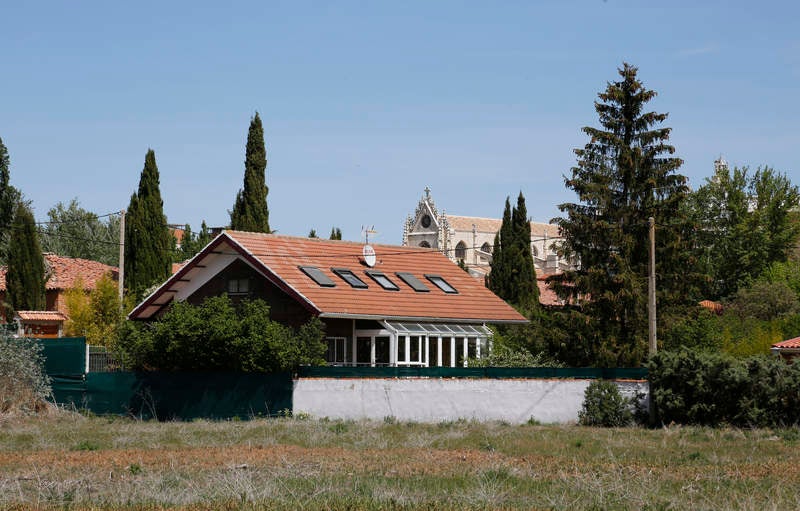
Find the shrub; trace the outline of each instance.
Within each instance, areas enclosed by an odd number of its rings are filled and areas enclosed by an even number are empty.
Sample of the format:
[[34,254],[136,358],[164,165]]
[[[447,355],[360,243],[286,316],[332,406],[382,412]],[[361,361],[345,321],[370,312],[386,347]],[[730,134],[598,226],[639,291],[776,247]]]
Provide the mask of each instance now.
[[316,365],[324,363],[323,325],[319,319],[314,318],[296,330],[270,319],[268,305],[262,300],[243,301],[236,307],[227,296],[207,298],[200,306],[181,302],[175,303],[160,320],[151,324],[126,323],[123,327],[118,350],[125,365],[134,369],[180,371],[230,371],[263,372],[288,371],[305,364]]
[[633,422],[632,401],[622,396],[618,388],[613,382],[602,380],[595,380],[585,389],[584,400],[579,416],[579,423],[586,426],[619,427],[628,426]]
[[648,364],[651,398],[655,404],[658,419],[663,423],[675,422],[685,424],[712,425],[726,424],[744,427],[788,426],[800,423],[800,364],[789,365],[776,358],[763,356],[739,359],[723,354],[703,353],[684,350],[677,352],[662,352],[653,357]]
[[41,411],[46,408],[46,400],[51,394],[49,379],[44,372],[42,350],[41,345],[29,339],[9,337],[5,332],[0,332],[0,413],[28,413]]

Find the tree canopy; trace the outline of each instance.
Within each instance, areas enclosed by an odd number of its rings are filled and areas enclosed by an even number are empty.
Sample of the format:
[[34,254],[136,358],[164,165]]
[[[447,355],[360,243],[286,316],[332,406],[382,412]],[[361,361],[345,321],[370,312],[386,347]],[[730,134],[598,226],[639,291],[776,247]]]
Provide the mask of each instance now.
[[577,194],[579,202],[562,204],[558,207],[567,216],[556,219],[562,231],[563,241],[560,248],[564,255],[579,260],[579,268],[552,278],[557,292],[574,303],[582,299],[582,313],[592,324],[595,337],[592,342],[598,363],[617,365],[638,365],[644,357],[647,329],[648,218],[653,217],[658,227],[656,252],[659,296],[659,307],[691,299],[692,265],[688,258],[687,232],[693,230],[681,214],[681,206],[689,191],[684,176],[676,173],[683,160],[674,156],[675,148],[667,143],[671,129],[661,126],[668,114],[645,111],[646,104],[656,96],[656,92],[646,89],[637,77],[637,68],[626,63],[618,70],[621,80],[609,84],[594,103],[601,127],[583,127],[590,140],[582,149],[575,149],[577,163],[565,180],[566,186]]
[[231,229],[245,231],[271,233],[269,222],[269,212],[267,204],[268,187],[266,186],[265,173],[267,162],[262,123],[257,111],[250,124],[247,139],[245,161],[245,168],[243,188],[237,194],[233,209],[230,214],[231,220]]
[[35,222],[32,211],[24,202],[20,202],[17,207],[12,226],[12,231],[9,244],[8,267],[6,278],[7,300],[13,311],[28,310],[45,310],[45,265],[38,238]]
[[67,257],[80,258],[98,261],[111,266],[119,266],[119,216],[115,214],[101,220],[97,215],[82,208],[77,199],[72,199],[66,207],[62,201],[48,211],[48,221],[40,231],[43,252],[50,252]]
[[171,267],[171,254],[170,249],[172,241],[163,211],[163,202],[160,192],[160,179],[154,151],[150,148],[146,154],[144,166],[140,176],[138,191],[132,194],[126,217],[125,240],[125,287],[138,301],[149,287],[164,280],[169,276]]
[[800,223],[792,217],[800,199],[797,185],[793,186],[785,174],[781,174],[768,167],[759,167],[754,173],[747,167],[729,169],[725,163],[716,166],[714,175],[692,194],[689,203],[689,210],[697,225],[697,235],[696,251],[703,271],[707,276],[707,284],[704,289],[704,298],[715,300],[734,295],[740,287],[748,285],[773,263],[785,261],[794,247],[800,235]]

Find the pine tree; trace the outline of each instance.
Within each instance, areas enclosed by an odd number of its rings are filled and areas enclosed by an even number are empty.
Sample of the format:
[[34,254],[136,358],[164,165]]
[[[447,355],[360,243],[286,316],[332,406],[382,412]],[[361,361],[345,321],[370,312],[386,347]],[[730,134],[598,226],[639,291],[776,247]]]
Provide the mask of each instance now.
[[318,236],[315,229],[312,228],[309,233],[308,236],[308,238],[318,238]]
[[45,271],[44,260],[40,246],[33,214],[29,207],[23,202],[19,202],[15,213],[9,245],[8,264],[8,270],[6,278],[7,294],[7,299],[11,308],[16,311],[25,310],[45,310]]
[[270,233],[269,214],[267,203],[268,188],[265,179],[265,172],[267,161],[262,124],[257,111],[251,122],[248,133],[246,148],[244,183],[243,188],[237,194],[233,210],[230,214],[231,220],[231,229],[235,230]]
[[340,228],[336,227],[332,227],[329,239],[332,240],[341,240],[342,238],[342,233]]
[[171,263],[170,247],[172,240],[163,211],[163,203],[160,192],[159,172],[156,163],[154,151],[150,148],[146,154],[144,166],[140,178],[138,192],[132,195],[126,218],[125,241],[125,287],[137,300],[142,298],[145,291],[150,287],[165,280],[170,275]]
[[645,89],[637,77],[637,69],[625,63],[619,71],[622,80],[608,84],[595,104],[601,128],[586,127],[582,130],[591,138],[583,149],[576,149],[577,163],[565,185],[576,192],[579,202],[558,205],[567,217],[557,219],[564,240],[560,248],[566,256],[579,261],[579,269],[567,272],[553,279],[557,293],[573,300],[584,299],[583,312],[595,331],[596,364],[638,365],[644,357],[647,333],[648,217],[654,217],[657,227],[657,268],[660,307],[692,298],[687,287],[691,281],[692,269],[686,238],[689,227],[679,211],[688,191],[685,177],[676,173],[683,160],[672,156],[676,149],[667,143],[671,129],[658,126],[667,118],[667,114],[643,111],[647,102],[655,97],[656,92]]

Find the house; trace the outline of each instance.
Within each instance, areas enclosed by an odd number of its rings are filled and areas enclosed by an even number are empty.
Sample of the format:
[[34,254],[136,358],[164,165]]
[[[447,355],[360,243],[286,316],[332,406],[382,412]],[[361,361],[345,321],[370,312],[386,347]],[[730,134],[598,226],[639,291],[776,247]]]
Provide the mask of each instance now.
[[489,349],[490,335],[489,324],[527,323],[525,318],[441,253],[424,248],[383,245],[372,246],[349,242],[225,230],[128,314],[132,320],[156,320],[175,300],[198,304],[207,297],[226,294],[235,301],[245,298],[261,298],[269,304],[273,320],[296,327],[317,316],[326,327],[327,361],[333,365],[404,366],[462,366],[468,357],[479,357]]
[[795,358],[800,357],[800,337],[797,337],[773,344],[771,348],[771,352],[776,355],[781,357],[788,362],[792,362]]
[[[85,259],[65,257],[50,253],[44,254],[46,283],[45,284],[45,311],[58,312],[60,316],[49,314],[47,324],[57,321],[57,317],[67,318],[66,291],[74,287],[76,282],[80,279],[86,292],[92,291],[103,276],[110,274],[112,279],[118,280],[118,268],[95,261]],[[6,303],[6,284],[7,266],[0,266],[0,303]],[[4,307],[0,307],[0,315],[3,321],[6,321]],[[30,325],[39,325],[44,324],[35,322]],[[32,312],[44,312],[42,311],[27,311]],[[34,321],[46,321],[44,320],[30,320]]]
[[65,314],[57,311],[17,311],[14,315],[14,321],[18,326],[17,335],[21,337],[50,338],[58,338],[63,337],[63,325],[67,318]]

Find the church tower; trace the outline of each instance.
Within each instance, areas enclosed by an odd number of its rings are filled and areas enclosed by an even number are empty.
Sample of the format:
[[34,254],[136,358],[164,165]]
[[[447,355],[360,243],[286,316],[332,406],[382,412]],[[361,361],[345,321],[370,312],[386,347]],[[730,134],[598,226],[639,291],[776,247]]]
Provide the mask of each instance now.
[[449,227],[445,212],[439,213],[431,196],[431,189],[427,186],[413,216],[409,215],[405,221],[402,242],[403,246],[410,246],[437,249],[447,254],[449,242]]

